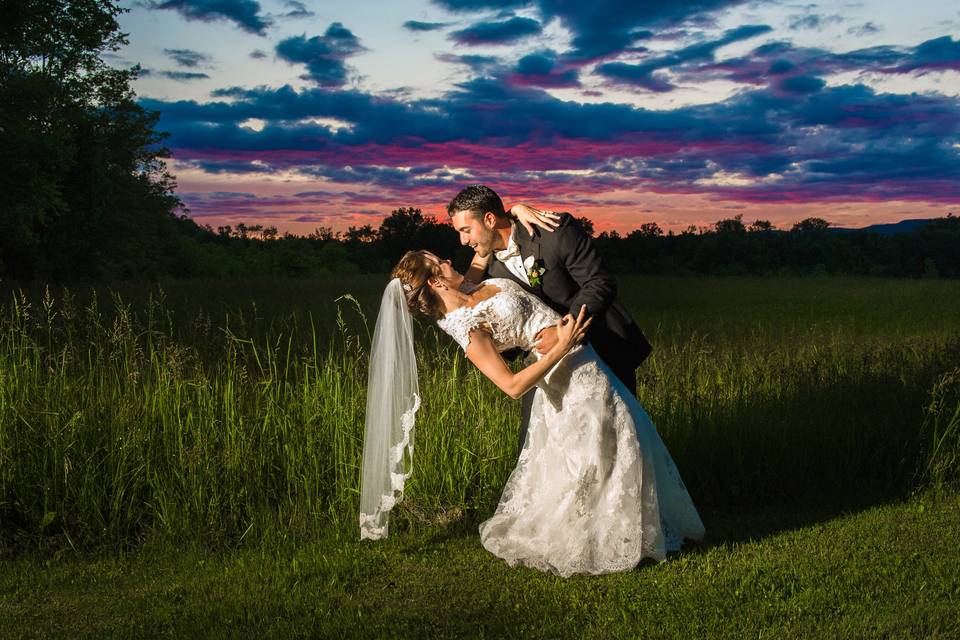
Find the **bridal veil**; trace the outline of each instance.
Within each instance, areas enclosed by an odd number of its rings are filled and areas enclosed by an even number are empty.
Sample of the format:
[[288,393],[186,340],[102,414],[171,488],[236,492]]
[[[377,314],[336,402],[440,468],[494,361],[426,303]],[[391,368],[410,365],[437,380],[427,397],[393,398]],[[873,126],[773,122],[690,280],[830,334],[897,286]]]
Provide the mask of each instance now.
[[420,401],[411,317],[400,280],[394,277],[388,284],[383,295],[371,345],[368,378],[359,521],[361,539],[381,539],[388,535],[390,509],[402,498],[404,485],[412,470],[413,441],[415,417]]

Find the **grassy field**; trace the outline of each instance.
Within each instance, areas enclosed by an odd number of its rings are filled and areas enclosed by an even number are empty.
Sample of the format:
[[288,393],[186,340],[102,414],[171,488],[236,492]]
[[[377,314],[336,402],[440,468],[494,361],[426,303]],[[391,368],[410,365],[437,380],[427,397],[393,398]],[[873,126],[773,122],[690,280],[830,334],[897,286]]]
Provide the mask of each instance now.
[[828,510],[782,511],[707,517],[709,540],[659,564],[645,563],[632,572],[607,576],[562,579],[528,569],[511,569],[483,549],[473,531],[434,527],[372,545],[350,540],[326,539],[276,551],[237,550],[220,553],[147,548],[134,553],[47,559],[25,558],[3,562],[0,578],[0,638],[304,637],[341,638],[754,638],[960,638],[960,495],[934,497],[925,494],[906,501],[839,515]]
[[[640,401],[655,420],[708,527],[708,542],[665,563],[620,576],[566,581],[506,567],[479,547],[475,525],[491,513],[516,456],[519,407],[475,372],[448,338],[424,321],[416,326],[423,406],[418,417],[415,471],[386,543],[361,544],[355,540],[366,377],[366,349],[385,277],[336,281],[182,282],[156,285],[3,292],[0,314],[0,558],[0,621],[92,635],[109,628],[119,635],[215,633],[218,623],[278,634],[358,635],[398,619],[397,637],[410,637],[424,620],[440,635],[495,635],[512,628],[538,629],[545,635],[637,636],[690,637],[718,629],[729,637],[816,635],[836,627],[852,637],[956,635],[958,619],[943,608],[959,596],[950,568],[958,565],[956,477],[960,461],[960,282],[826,278],[821,279],[623,277],[619,295],[653,342],[655,352],[638,372]],[[909,498],[913,490],[933,487],[938,493]]]

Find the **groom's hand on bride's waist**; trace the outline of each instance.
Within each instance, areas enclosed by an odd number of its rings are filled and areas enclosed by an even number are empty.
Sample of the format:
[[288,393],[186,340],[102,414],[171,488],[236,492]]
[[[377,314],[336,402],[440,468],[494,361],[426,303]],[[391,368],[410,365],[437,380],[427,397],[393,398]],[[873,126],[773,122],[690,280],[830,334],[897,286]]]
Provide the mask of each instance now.
[[540,355],[545,355],[558,343],[557,330],[555,326],[551,326],[541,330],[536,337],[536,349]]

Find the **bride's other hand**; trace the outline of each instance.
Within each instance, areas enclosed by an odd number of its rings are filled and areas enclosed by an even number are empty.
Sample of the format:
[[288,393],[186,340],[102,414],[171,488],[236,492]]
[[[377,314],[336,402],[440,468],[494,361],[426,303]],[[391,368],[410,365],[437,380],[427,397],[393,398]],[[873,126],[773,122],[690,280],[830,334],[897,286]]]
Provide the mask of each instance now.
[[509,213],[516,218],[524,227],[531,236],[533,235],[533,226],[534,224],[550,232],[556,229],[559,224],[560,215],[551,211],[537,209],[524,204],[516,204],[510,208]]
[[569,351],[572,347],[582,341],[592,321],[592,317],[587,319],[586,314],[586,305],[583,305],[576,319],[570,314],[566,315],[557,322],[556,328],[557,344],[552,348],[561,350],[563,352]]

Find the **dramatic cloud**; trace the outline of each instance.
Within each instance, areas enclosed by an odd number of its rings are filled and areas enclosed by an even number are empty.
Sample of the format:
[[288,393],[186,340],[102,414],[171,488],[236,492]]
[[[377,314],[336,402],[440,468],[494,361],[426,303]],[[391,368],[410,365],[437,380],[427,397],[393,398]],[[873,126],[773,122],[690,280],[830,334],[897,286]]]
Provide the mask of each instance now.
[[596,0],[592,2],[571,2],[564,0],[501,1],[497,0],[434,0],[435,3],[453,12],[462,12],[535,7],[545,21],[557,19],[573,33],[573,51],[564,53],[571,59],[594,60],[611,56],[630,48],[638,40],[651,35],[652,31],[666,29],[685,22],[702,23],[709,20],[709,13],[741,4],[746,0],[688,0],[645,2],[634,0]]
[[[198,219],[217,218],[221,220],[250,222],[251,218],[284,221],[321,222],[329,223],[331,219],[341,218],[349,222],[378,223],[384,214],[375,193],[367,194],[350,191],[322,191],[318,190],[286,196],[261,196],[253,193],[221,191],[207,192],[182,192],[180,196],[189,209],[191,217]],[[321,215],[311,213],[319,207],[326,211]]]
[[552,50],[543,50],[523,56],[518,62],[514,71],[509,77],[509,81],[513,84],[523,86],[532,86],[549,88],[579,87],[578,69],[558,64],[558,54]]
[[664,55],[654,57],[637,64],[614,62],[599,65],[596,70],[597,73],[619,84],[629,85],[657,92],[666,92],[674,88],[666,77],[655,72],[680,66],[695,61],[712,61],[716,50],[723,46],[770,32],[771,28],[765,25],[746,25],[728,31],[719,39],[693,44]]
[[882,31],[882,28],[870,20],[858,26],[854,26],[847,29],[847,33],[851,35],[863,36],[876,34]]
[[531,0],[434,0],[435,4],[454,12],[463,11],[471,12],[475,11],[492,10],[508,10],[521,8],[531,4]]
[[[162,111],[161,127],[171,132],[170,144],[177,157],[210,171],[284,171],[373,189],[381,197],[435,198],[466,181],[493,181],[512,193],[529,193],[533,185],[547,193],[588,195],[630,189],[659,193],[696,194],[746,202],[916,201],[960,203],[960,99],[942,96],[880,94],[863,85],[828,87],[817,77],[784,74],[784,82],[740,93],[721,103],[654,111],[623,104],[585,104],[560,100],[543,91],[515,84],[511,78],[475,78],[438,99],[402,102],[357,91],[234,89],[218,92],[231,101],[209,103],[144,101],[146,107]],[[267,123],[259,132],[239,125],[249,118],[261,118]],[[553,52],[538,52],[543,59],[527,62],[534,70],[553,59]]]
[[181,14],[185,19],[209,22],[220,20],[231,21],[245,31],[259,35],[265,35],[267,29],[270,25],[268,20],[260,15],[261,8],[259,3],[254,0],[167,0],[161,1],[149,0],[143,5],[149,8],[160,10],[174,10]]
[[946,70],[960,70],[960,40],[955,41],[948,35],[921,43],[898,65],[889,71],[903,73],[917,71]]
[[537,35],[542,32],[542,26],[538,21],[523,17],[513,17],[502,21],[484,22],[476,23],[464,29],[452,32],[449,37],[460,44],[473,46],[480,45],[504,45],[514,43],[530,36]]
[[161,71],[160,75],[176,81],[189,81],[203,79],[209,79],[210,77],[208,74],[200,72],[170,71]]
[[804,13],[790,16],[787,19],[787,27],[791,30],[822,30],[832,24],[842,23],[845,19],[839,15],[830,15],[814,13],[809,11]]
[[163,49],[164,53],[170,57],[182,67],[194,68],[207,63],[211,62],[211,57],[202,53],[188,49]]
[[449,23],[429,22],[424,22],[411,20],[404,22],[403,27],[409,31],[418,32],[427,32],[441,30],[449,26]]
[[465,65],[474,71],[475,73],[482,74],[500,65],[501,61],[498,57],[492,56],[470,55],[439,54],[435,57],[441,61],[453,64]]
[[267,58],[267,53],[261,50],[257,49],[252,51],[249,55],[250,58],[255,59],[263,59]]
[[904,47],[880,46],[838,53],[816,48],[796,48],[785,42],[770,43],[757,48],[745,56],[698,66],[687,66],[680,70],[680,77],[689,82],[720,78],[736,82],[757,85],[787,85],[788,91],[791,84],[813,86],[809,81],[790,81],[794,77],[820,77],[851,71],[863,74],[922,74],[934,71],[960,70],[960,41],[945,36],[924,42],[914,48]]
[[779,90],[787,93],[802,94],[814,93],[822,89],[827,83],[820,78],[809,76],[798,75],[784,78],[775,85]]
[[296,0],[285,0],[284,4],[288,11],[280,16],[283,18],[290,19],[299,19],[314,17],[316,14],[308,9],[303,3]]
[[338,22],[331,24],[323,36],[315,36],[308,39],[305,35],[288,38],[281,41],[276,47],[277,56],[292,64],[305,64],[309,72],[304,77],[321,86],[334,87],[343,85],[347,78],[347,69],[345,59],[365,50],[353,33]]

